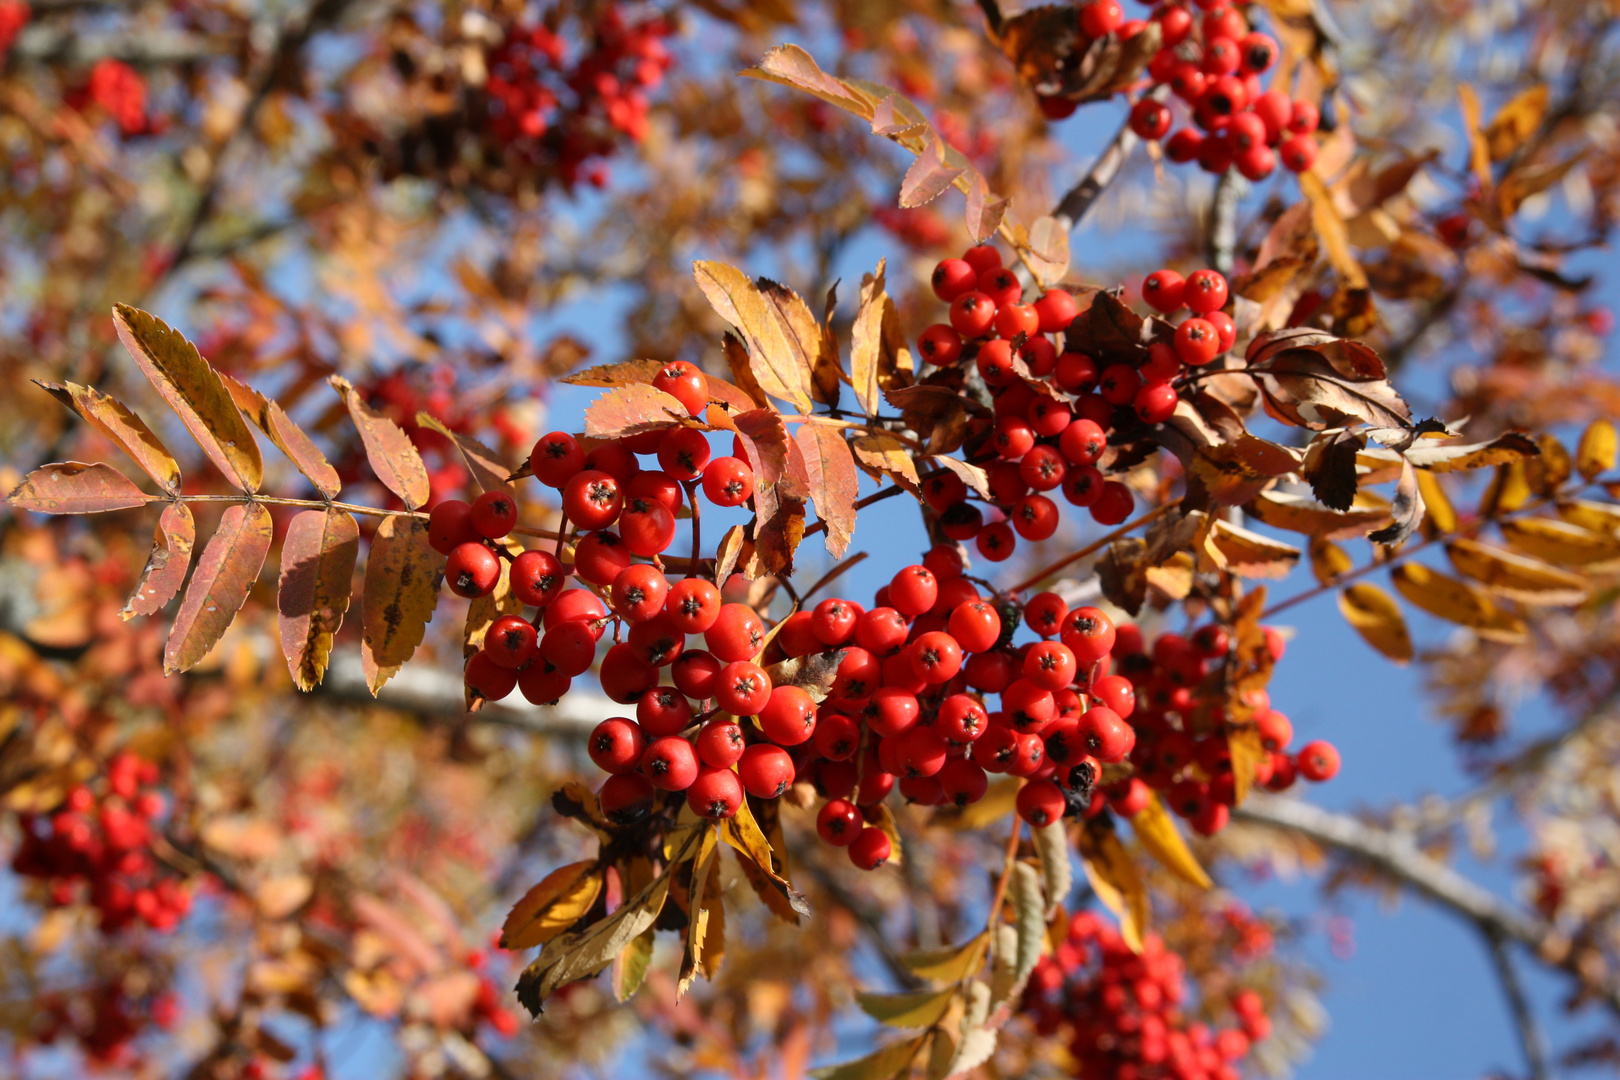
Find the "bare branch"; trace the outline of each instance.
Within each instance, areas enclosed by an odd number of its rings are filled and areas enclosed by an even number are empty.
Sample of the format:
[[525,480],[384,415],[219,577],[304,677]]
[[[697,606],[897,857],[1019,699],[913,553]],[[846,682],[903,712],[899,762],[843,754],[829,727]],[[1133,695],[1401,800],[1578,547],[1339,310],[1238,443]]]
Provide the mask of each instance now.
[[1238,206],[1250,187],[1246,179],[1234,168],[1230,168],[1220,176],[1211,205],[1207,241],[1207,252],[1210,266],[1224,275],[1230,276],[1234,265],[1238,238],[1237,215]]
[[1482,927],[1482,934],[1507,1000],[1529,1071],[1529,1080],[1548,1080],[1550,1075],[1547,1064],[1544,1039],[1502,937]]
[[[1062,224],[1066,231],[1073,231],[1097,199],[1119,174],[1140,140],[1131,129],[1128,118],[1085,176],[1060,201],[1052,216]],[[1168,95],[1168,89],[1159,86],[1149,96],[1161,101]]]

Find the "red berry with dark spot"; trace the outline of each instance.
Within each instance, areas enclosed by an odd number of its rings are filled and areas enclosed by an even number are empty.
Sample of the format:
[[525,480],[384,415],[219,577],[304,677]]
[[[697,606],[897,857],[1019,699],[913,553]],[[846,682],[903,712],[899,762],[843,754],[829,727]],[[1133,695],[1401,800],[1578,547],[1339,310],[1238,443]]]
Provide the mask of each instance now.
[[459,544],[448,556],[445,571],[445,581],[452,592],[465,598],[475,598],[488,595],[494,588],[498,581],[500,573],[500,559],[486,546],[478,541]]
[[711,820],[722,820],[734,816],[743,803],[743,788],[738,775],[727,768],[700,767],[696,778],[686,790],[688,804],[694,813],[703,818]]

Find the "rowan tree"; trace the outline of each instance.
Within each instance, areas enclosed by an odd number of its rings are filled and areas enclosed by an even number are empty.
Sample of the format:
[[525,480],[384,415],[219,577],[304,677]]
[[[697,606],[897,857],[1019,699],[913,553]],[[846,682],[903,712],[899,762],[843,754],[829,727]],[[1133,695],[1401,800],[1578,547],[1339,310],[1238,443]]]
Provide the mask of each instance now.
[[[1285,1074],[1317,1039],[1320,985],[1294,923],[1245,902],[1246,883],[1275,871],[1324,866],[1323,889],[1415,894],[1476,930],[1500,980],[1529,1078],[1615,1066],[1620,973],[1614,852],[1620,499],[1606,248],[1620,204],[1620,78],[1612,3],[1376,5],[1290,0],[1056,4],[507,2],[122,5],[0,0],[0,233],[6,249],[0,412],[0,840],[8,859],[2,1025],[17,1075],[244,1077],[670,1075],[1205,1078]],[[1335,748],[1359,717],[1268,691],[1295,638],[1325,632],[1326,595],[1382,663],[1416,666],[1476,788],[1341,814],[1313,803],[1313,786],[1380,766]],[[1599,1034],[1550,1046],[1519,973],[1535,968]],[[1514,876],[1514,890],[1491,890],[1457,864],[1464,847]],[[1296,735],[1300,709],[1331,719]]]

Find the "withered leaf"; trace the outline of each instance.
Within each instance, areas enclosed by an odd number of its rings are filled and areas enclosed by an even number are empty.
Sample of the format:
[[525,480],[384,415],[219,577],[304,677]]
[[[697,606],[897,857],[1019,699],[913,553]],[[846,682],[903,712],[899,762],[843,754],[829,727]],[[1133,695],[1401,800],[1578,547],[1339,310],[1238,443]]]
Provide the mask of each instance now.
[[371,408],[361,397],[353,385],[340,376],[333,375],[327,380],[340,394],[359,432],[368,460],[379,480],[411,509],[418,509],[428,501],[430,494],[429,478],[420,454],[406,433],[395,421]]
[[220,524],[202,552],[175,618],[164,652],[164,674],[186,671],[202,661],[230,626],[259,575],[272,541],[272,518],[267,508],[259,503],[231,504],[222,515]]
[[421,642],[437,601],[436,577],[445,559],[428,543],[426,519],[391,514],[380,522],[368,552],[362,592],[362,668],[373,696],[404,665]]
[[127,476],[110,466],[98,463],[63,462],[45,465],[28,473],[7,500],[12,507],[47,514],[80,514],[106,512],[141,506],[158,499],[141,491]]
[[171,495],[178,495],[180,488],[181,474],[178,464],[160,440],[137,414],[116,399],[92,387],[71,383],[49,383],[36,380],[37,384],[121,449],[145,471],[162,490]]
[[833,559],[841,558],[848,548],[856,522],[855,502],[858,496],[858,478],[852,453],[841,431],[830,426],[811,422],[802,424],[794,436],[806,465],[810,499],[820,520],[826,523],[825,547]]
[[125,620],[138,615],[150,615],[162,608],[177,594],[185,578],[194,548],[196,533],[193,515],[186,504],[178,501],[165,506],[157,525],[152,548],[135,590],[119,614]]
[[336,470],[305,432],[292,421],[280,404],[230,376],[221,374],[221,380],[241,413],[267,436],[271,441],[326,498],[335,499],[341,490],[341,480]]
[[282,550],[277,602],[281,647],[294,682],[301,690],[308,691],[320,682],[326,670],[334,637],[351,602],[353,572],[359,552],[359,531],[352,515],[334,508],[325,510],[307,510],[295,516],[288,527]]

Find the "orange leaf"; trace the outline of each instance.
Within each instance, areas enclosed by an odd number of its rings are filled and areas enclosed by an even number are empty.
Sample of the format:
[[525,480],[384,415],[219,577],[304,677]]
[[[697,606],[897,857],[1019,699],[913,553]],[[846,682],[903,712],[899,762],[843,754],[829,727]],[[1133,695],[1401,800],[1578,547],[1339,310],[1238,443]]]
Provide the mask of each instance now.
[[260,503],[230,505],[200,556],[167,640],[164,656],[165,675],[188,670],[202,660],[226,632],[258,578],[271,543],[273,529],[270,511]]
[[180,489],[181,473],[178,464],[163,444],[138,415],[115,399],[91,387],[70,383],[35,382],[125,452],[168,494],[177,495]]
[[804,423],[793,437],[802,453],[807,469],[810,496],[818,517],[826,523],[825,548],[834,559],[841,558],[848,549],[856,519],[855,503],[858,495],[858,478],[849,446],[839,430],[824,424]]
[[229,376],[222,375],[221,379],[239,410],[272,441],[293,464],[328,499],[336,498],[341,489],[341,481],[336,471],[304,431],[294,423],[279,404]]
[[379,525],[368,554],[362,594],[362,664],[369,688],[374,696],[414,652],[436,607],[436,575],[445,559],[428,544],[426,520],[402,515],[389,515]]
[[107,465],[99,463],[63,462],[43,466],[27,474],[6,501],[16,508],[50,514],[78,514],[104,512],[137,507],[156,500],[154,496],[147,495],[122,473]]
[[334,375],[327,380],[341,394],[360,435],[369,461],[379,480],[412,510],[422,507],[430,498],[430,486],[426,469],[419,453],[403,429],[391,419],[370,408],[345,378]]
[[301,690],[309,691],[323,679],[333,641],[351,601],[353,573],[359,549],[359,530],[352,516],[336,509],[303,511],[288,526],[282,549],[278,601],[281,646],[294,682]]
[[221,379],[189,340],[150,314],[124,304],[114,305],[114,320],[118,336],[145,375],[185,424],[206,454],[231,484],[246,492],[256,491],[262,479],[262,459],[251,431]]
[[634,384],[611,389],[585,409],[585,434],[591,437],[609,439],[677,426],[683,418],[689,417],[686,407],[674,396],[646,384]]
[[184,581],[194,548],[196,532],[192,514],[186,503],[174,502],[165,507],[157,526],[152,549],[135,590],[120,613],[120,617],[126,620],[137,615],[150,615],[162,608],[176,595]]

